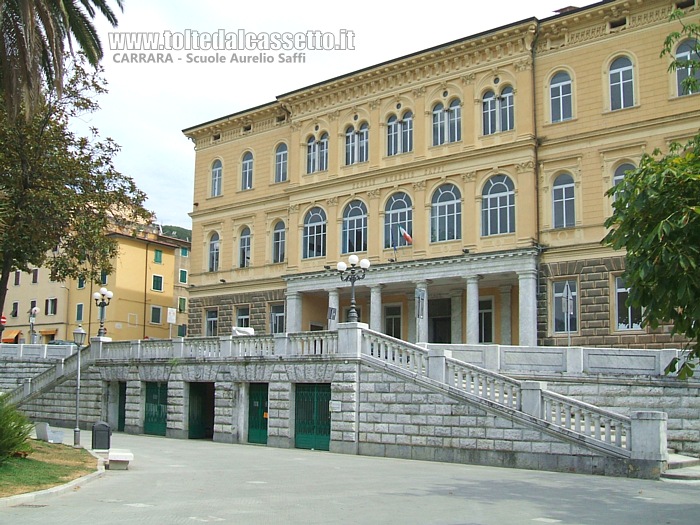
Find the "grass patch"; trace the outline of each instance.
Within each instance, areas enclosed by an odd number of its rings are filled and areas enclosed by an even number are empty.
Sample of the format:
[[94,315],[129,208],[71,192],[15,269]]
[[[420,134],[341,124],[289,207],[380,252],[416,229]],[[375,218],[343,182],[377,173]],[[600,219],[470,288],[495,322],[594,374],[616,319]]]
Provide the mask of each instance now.
[[0,465],[0,497],[6,497],[24,493],[47,489],[59,485],[91,473],[95,472],[97,467],[97,459],[84,449],[60,444],[51,444],[36,440],[30,440],[32,451],[27,458],[11,458]]

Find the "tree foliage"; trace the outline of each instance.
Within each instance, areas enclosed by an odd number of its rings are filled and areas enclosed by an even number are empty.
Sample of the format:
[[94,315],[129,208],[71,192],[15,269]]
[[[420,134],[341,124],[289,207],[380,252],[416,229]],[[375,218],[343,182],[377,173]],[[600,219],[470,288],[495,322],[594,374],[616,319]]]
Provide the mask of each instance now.
[[[0,0],[0,86],[6,111],[10,118],[15,118],[23,108],[26,116],[31,117],[36,109],[42,104],[42,88],[58,89],[62,86],[65,67],[66,46],[72,52],[74,39],[91,65],[96,66],[103,55],[102,46],[93,22],[98,10],[114,28],[117,24],[117,19],[107,0]],[[122,0],[115,0],[118,7],[122,9]]]
[[190,241],[192,237],[192,233],[190,229],[172,225],[163,225],[162,228],[163,235],[164,235],[186,241]]
[[[680,30],[671,32],[664,41],[661,57],[668,57],[672,59],[668,69],[672,73],[677,72],[681,73],[683,94],[691,94],[700,92],[700,25],[695,23],[687,23],[683,22],[684,11],[677,9],[670,16],[670,21],[678,21],[681,26]],[[678,56],[676,45],[682,42],[687,44],[687,53]]]
[[49,266],[53,280],[81,277],[98,282],[101,272],[111,270],[110,260],[116,255],[117,242],[105,234],[115,228],[149,221],[152,214],[143,208],[145,194],[138,189],[132,179],[118,172],[113,165],[113,159],[120,147],[110,139],[101,140],[96,129],[89,137],[77,136],[69,127],[70,118],[98,109],[93,96],[104,91],[99,71],[86,70],[80,61],[73,65],[73,73],[59,96],[54,90],[47,94],[44,101],[31,118],[12,119],[0,108],[0,191],[6,195],[6,208],[3,214],[4,229],[0,230],[0,308],[4,305],[9,277],[14,270],[26,271],[31,267]]
[[683,378],[692,376],[700,354],[700,251],[700,133],[684,145],[673,143],[665,156],[658,150],[651,155],[644,155],[637,169],[626,174],[623,180],[607,193],[614,198],[613,214],[605,223],[611,229],[603,242],[616,249],[626,249],[625,283],[630,289],[628,304],[643,308],[643,325],[656,328],[663,323],[672,323],[672,333],[682,334],[690,341],[685,358],[672,362],[668,369]]
[[26,416],[17,410],[15,406],[6,402],[6,396],[0,395],[0,464],[10,457],[16,452],[29,452],[28,440],[32,430],[32,426]]

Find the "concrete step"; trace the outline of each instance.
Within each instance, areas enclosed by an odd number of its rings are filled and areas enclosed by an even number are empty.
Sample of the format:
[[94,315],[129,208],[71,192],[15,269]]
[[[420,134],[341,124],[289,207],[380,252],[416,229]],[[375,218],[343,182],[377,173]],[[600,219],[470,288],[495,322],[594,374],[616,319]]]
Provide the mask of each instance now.
[[667,470],[661,474],[661,479],[681,481],[700,481],[700,458],[691,457],[673,453],[669,453]]

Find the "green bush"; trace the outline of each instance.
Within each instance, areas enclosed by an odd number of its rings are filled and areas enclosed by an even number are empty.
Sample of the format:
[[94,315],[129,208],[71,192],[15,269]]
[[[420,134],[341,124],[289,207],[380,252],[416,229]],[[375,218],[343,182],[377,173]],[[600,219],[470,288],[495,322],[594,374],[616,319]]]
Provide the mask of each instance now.
[[0,465],[9,457],[18,452],[27,452],[31,451],[28,441],[32,429],[32,425],[24,414],[23,414],[13,405],[6,402],[4,396],[0,394]]

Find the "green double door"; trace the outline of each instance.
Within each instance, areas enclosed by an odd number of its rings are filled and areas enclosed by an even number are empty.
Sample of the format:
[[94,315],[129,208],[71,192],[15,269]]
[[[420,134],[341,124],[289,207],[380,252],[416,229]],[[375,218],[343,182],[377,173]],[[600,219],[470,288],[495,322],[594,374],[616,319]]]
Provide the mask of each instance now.
[[248,443],[267,444],[268,416],[268,383],[249,383],[248,429]]
[[331,391],[330,384],[296,384],[295,405],[295,446],[302,449],[329,450],[330,440],[330,407]]
[[165,436],[167,425],[167,382],[146,382],[146,389],[145,411],[144,424],[144,434],[157,435]]
[[188,439],[213,439],[214,425],[214,411],[215,389],[214,383],[197,382],[189,383],[189,403],[188,426]]

